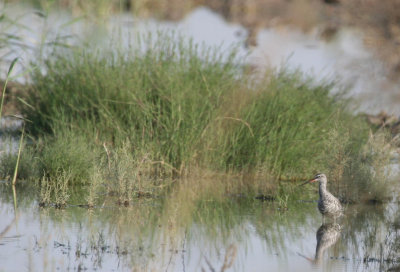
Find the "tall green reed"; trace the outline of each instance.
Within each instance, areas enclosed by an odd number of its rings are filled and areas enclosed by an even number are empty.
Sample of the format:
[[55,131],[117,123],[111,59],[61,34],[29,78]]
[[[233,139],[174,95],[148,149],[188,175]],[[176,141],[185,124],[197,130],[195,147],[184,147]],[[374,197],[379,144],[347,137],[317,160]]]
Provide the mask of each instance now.
[[[14,211],[16,211],[17,205],[17,200],[16,191],[15,187],[17,178],[19,164],[20,160],[20,156],[22,148],[24,133],[24,128],[23,128],[20,141],[18,152],[17,160],[15,165],[13,178],[12,180],[14,207]],[[18,58],[15,58],[11,63],[8,71],[6,77],[1,97],[0,108],[0,125],[1,123],[1,119],[3,107],[4,99],[5,98],[8,81],[16,63],[18,60]]]
[[142,55],[138,52],[125,57],[120,53],[103,55],[88,53],[58,56],[56,60],[48,60],[46,76],[39,73],[33,74],[35,91],[26,101],[33,108],[27,108],[25,114],[30,116],[35,124],[27,128],[33,134],[53,132],[59,128],[70,127],[97,138],[98,142],[111,142],[116,145],[121,145],[127,138],[137,147],[144,148],[154,155],[152,159],[170,164],[179,171],[180,167],[190,159],[204,129],[215,115],[225,93],[234,86],[234,76],[231,62],[223,66],[217,62],[222,58],[214,53],[205,61],[198,56],[195,48],[186,49],[183,44],[169,46],[158,41]]

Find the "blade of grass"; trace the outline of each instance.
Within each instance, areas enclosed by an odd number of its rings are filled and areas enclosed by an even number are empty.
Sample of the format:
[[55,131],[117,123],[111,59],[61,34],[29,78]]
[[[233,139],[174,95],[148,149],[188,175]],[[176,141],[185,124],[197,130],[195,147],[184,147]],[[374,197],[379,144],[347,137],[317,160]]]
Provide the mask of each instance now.
[[14,184],[13,183],[12,189],[13,193],[13,197],[14,209],[15,215],[16,217],[17,205],[17,201],[16,188]]
[[22,130],[19,146],[17,159],[12,182],[12,185],[15,186],[17,177],[18,169],[20,158],[22,147],[24,135],[25,129],[25,125],[24,123]]
[[0,119],[1,121],[2,110],[4,102],[5,95],[6,89],[10,75],[12,72],[15,65],[18,60],[18,57],[12,61],[7,74],[3,89],[2,94],[0,105]]

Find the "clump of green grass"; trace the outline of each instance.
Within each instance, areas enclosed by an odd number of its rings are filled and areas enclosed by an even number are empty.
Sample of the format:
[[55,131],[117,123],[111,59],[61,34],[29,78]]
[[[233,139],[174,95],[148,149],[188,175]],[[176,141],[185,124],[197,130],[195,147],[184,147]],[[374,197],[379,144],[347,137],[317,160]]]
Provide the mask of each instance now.
[[99,199],[99,194],[101,189],[102,181],[103,183],[103,178],[101,174],[101,171],[95,167],[93,170],[94,171],[90,178],[87,190],[88,192],[86,196],[86,202],[89,208],[91,208],[95,207]]
[[[343,130],[350,129],[361,133],[363,128],[356,116],[352,117],[345,109],[346,101],[339,96],[332,96],[328,93],[333,85],[327,84],[316,84],[310,80],[306,82],[300,73],[289,73],[283,72],[279,74],[267,75],[265,80],[253,86],[253,90],[245,89],[245,94],[241,93],[240,96],[248,96],[244,105],[239,106],[236,111],[230,109],[230,118],[222,121],[230,124],[219,124],[226,127],[222,129],[223,136],[216,139],[216,145],[212,149],[217,151],[217,155],[213,154],[213,158],[218,159],[217,163],[222,164],[229,169],[247,169],[252,170],[259,167],[271,172],[276,176],[285,179],[289,179],[295,177],[300,178],[308,175],[312,172],[325,166],[326,162],[322,161],[320,155],[330,144],[329,134],[332,129],[336,129],[338,135],[343,135]],[[365,141],[366,131],[358,135],[360,141]],[[344,128],[336,128],[332,127],[335,122],[341,124]],[[345,136],[335,139],[340,143],[346,140]],[[234,95],[232,99],[238,99]]]
[[71,172],[61,170],[57,172],[59,174],[55,177],[49,178],[44,175],[40,182],[40,196],[39,205],[43,207],[44,206],[53,205],[57,208],[63,208],[65,207],[70,196],[69,193],[69,187],[71,180]]
[[[142,44],[128,52],[116,50],[112,52],[81,50],[56,52],[45,61],[44,73],[38,69],[32,72],[33,90],[23,97],[22,113],[33,122],[26,125],[30,136],[36,139],[40,169],[50,179],[59,177],[61,173],[68,172],[71,182],[84,183],[92,179],[97,171],[107,189],[118,193],[121,203],[129,203],[133,197],[164,186],[163,178],[173,179],[201,172],[227,173],[258,177],[270,177],[265,183],[273,183],[277,185],[265,186],[251,180],[241,182],[241,186],[230,186],[251,193],[266,189],[278,193],[281,179],[302,179],[321,169],[337,174],[336,179],[341,180],[350,160],[360,160],[361,149],[368,141],[368,129],[361,119],[346,110],[347,102],[339,95],[331,95],[332,84],[317,83],[297,72],[270,73],[256,83],[243,71],[234,52],[228,55],[171,37],[162,36],[157,39],[143,39]],[[89,201],[93,203],[93,194]]]
[[203,51],[203,55],[210,54],[206,60],[199,58],[196,46],[186,48],[184,44],[172,45],[159,41],[143,54],[137,52],[125,58],[122,53],[100,54],[85,52],[60,55],[46,62],[46,74],[42,74],[38,71],[32,75],[34,82],[34,91],[25,98],[26,103],[31,106],[23,109],[25,115],[30,117],[33,122],[27,129],[34,135],[54,134],[55,127],[69,127],[80,133],[100,142],[109,142],[116,146],[121,146],[126,139],[135,144],[134,149],[150,152],[154,160],[174,167],[165,167],[165,172],[176,174],[194,156],[203,132],[210,122],[215,118],[224,96],[238,83],[235,79],[235,69],[232,61],[222,64],[222,56],[212,52]]
[[117,148],[117,150],[111,154],[108,153],[108,167],[106,173],[106,178],[109,182],[108,183],[108,190],[116,193],[118,197],[118,204],[127,206],[131,202],[134,196],[134,193],[138,191],[139,168],[137,164],[138,160],[135,159],[134,152],[129,144],[124,144],[121,148]]
[[48,178],[51,179],[57,178],[63,173],[68,172],[69,179],[71,183],[83,184],[87,183],[90,178],[97,159],[98,150],[94,144],[87,140],[85,136],[81,135],[70,130],[63,130],[61,134],[57,132],[51,136],[47,136],[40,140],[36,145],[37,164],[39,178],[45,173]]
[[103,163],[102,172],[102,177],[106,182],[105,186],[109,194],[118,196],[118,204],[128,206],[135,197],[152,197],[158,194],[163,187],[166,187],[170,180],[163,178],[165,173],[160,173],[160,169],[163,170],[166,166],[162,165],[162,162],[152,160],[150,154],[135,151],[133,144],[127,141],[120,147],[114,149],[116,150],[110,151],[105,144],[104,148],[107,154],[107,163]]

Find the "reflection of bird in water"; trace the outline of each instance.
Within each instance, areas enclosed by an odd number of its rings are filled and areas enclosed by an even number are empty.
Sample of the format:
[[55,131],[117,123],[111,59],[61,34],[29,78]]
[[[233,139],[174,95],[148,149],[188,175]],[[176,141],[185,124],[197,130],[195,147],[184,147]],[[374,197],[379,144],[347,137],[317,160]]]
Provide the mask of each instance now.
[[305,256],[299,253],[298,254],[314,264],[318,264],[322,258],[323,256],[324,251],[335,244],[340,236],[341,227],[339,224],[335,223],[329,223],[327,224],[322,224],[318,229],[316,235],[317,242],[315,254],[315,258],[313,259]]
[[341,205],[339,200],[330,193],[326,188],[327,182],[327,178],[325,174],[317,174],[314,178],[310,180],[303,184],[302,185],[312,182],[319,181],[319,193],[318,208],[322,215],[336,218],[342,215],[343,209]]
[[318,262],[321,258],[325,250],[335,244],[340,236],[340,233],[341,227],[339,224],[335,223],[327,223],[329,224],[325,224],[321,225],[317,231],[316,237],[317,239],[317,243],[315,255],[315,262]]

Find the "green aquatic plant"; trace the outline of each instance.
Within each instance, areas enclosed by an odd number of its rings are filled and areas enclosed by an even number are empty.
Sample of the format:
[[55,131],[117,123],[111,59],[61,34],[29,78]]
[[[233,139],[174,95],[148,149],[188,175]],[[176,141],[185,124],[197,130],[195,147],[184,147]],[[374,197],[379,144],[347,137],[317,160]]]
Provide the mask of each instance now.
[[40,184],[40,196],[39,205],[42,206],[54,205],[57,208],[63,208],[65,207],[70,196],[68,188],[72,178],[71,173],[66,171],[60,170],[55,178],[49,178],[45,176],[41,179]]
[[88,192],[86,197],[86,201],[89,208],[91,208],[95,207],[97,202],[99,198],[99,192],[102,184],[103,178],[99,169],[94,168],[94,171],[90,178],[88,185]]
[[63,131],[52,136],[47,136],[36,143],[34,152],[37,158],[37,165],[39,178],[45,173],[50,179],[59,177],[60,172],[68,172],[70,177],[71,183],[82,184],[86,184],[90,179],[99,152],[95,145],[86,140],[86,136],[70,130],[61,130]]
[[[289,73],[284,71],[278,74],[266,75],[264,81],[252,85],[252,90],[244,90],[249,94],[236,93],[229,102],[236,108],[228,111],[235,118],[246,122],[240,122],[227,120],[218,125],[223,127],[222,136],[215,139],[215,147],[209,147],[213,150],[216,150],[217,154],[211,153],[217,164],[221,164],[228,169],[255,169],[259,167],[271,172],[275,176],[285,179],[296,177],[300,179],[316,169],[326,166],[326,162],[321,160],[318,150],[322,150],[330,144],[328,135],[331,128],[332,122],[337,122],[344,126],[337,129],[339,136],[337,140],[340,143],[346,140],[341,131],[351,128],[359,133],[357,137],[361,142],[366,140],[366,130],[356,117],[352,117],[345,109],[347,101],[339,96],[329,95],[332,85],[323,83],[317,84],[310,79],[304,79],[301,73]],[[233,101],[238,99],[246,102],[239,105]]]
[[[17,179],[21,156],[21,152],[24,144],[25,128],[25,124],[23,124],[22,130],[20,138],[18,151],[15,163],[12,181],[12,185],[15,186]],[[4,100],[6,95],[7,85],[14,68],[19,58],[15,58],[11,63],[8,70],[5,81],[3,89],[1,94],[0,107],[0,120],[1,122],[1,118],[3,109]],[[14,197],[14,204],[16,208],[16,198]],[[7,166],[3,171],[4,172],[8,172]],[[14,196],[15,196],[15,190],[14,192]],[[6,174],[8,173],[4,173],[2,174]],[[0,159],[3,160],[3,158]]]
[[256,80],[247,74],[234,50],[228,54],[224,54],[215,49],[202,47],[180,37],[160,33],[158,37],[141,37],[130,51],[118,50],[105,51],[86,48],[70,50],[57,50],[45,60],[43,69],[32,71],[32,90],[21,99],[20,109],[32,122],[27,124],[27,132],[34,140],[41,174],[45,173],[50,178],[56,178],[61,170],[71,173],[71,182],[76,184],[96,181],[118,195],[120,203],[130,203],[135,196],[151,195],[164,191],[177,180],[192,176],[225,174],[236,179],[226,179],[227,186],[214,186],[226,191],[249,194],[261,193],[278,194],[281,180],[300,180],[322,170],[331,173],[334,180],[344,181],[344,174],[350,166],[349,161],[362,160],[359,154],[368,140],[368,127],[364,121],[347,110],[348,101],[339,94],[331,95],[333,84],[315,81],[299,72],[278,71],[268,73]]
[[25,130],[25,124],[23,124],[22,130],[20,138],[19,146],[17,156],[14,172],[12,180],[12,185],[15,186],[17,179],[18,172],[20,163],[21,154],[24,142]]

